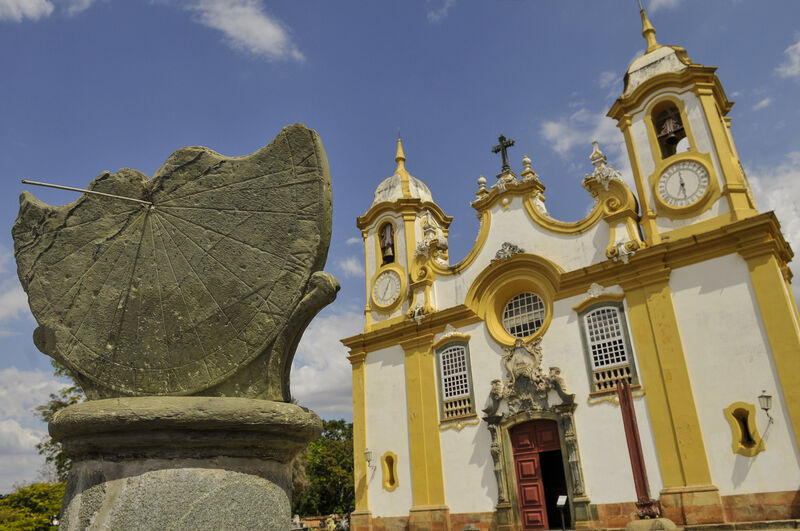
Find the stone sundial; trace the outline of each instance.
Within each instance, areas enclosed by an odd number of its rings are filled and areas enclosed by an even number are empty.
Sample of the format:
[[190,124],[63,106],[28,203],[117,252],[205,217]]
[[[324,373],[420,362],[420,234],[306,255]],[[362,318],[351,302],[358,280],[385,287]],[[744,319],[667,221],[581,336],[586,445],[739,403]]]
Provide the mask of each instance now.
[[331,275],[321,272],[326,259],[331,229],[331,190],[327,158],[316,133],[299,124],[286,127],[269,145],[248,156],[228,158],[202,147],[182,148],[173,154],[151,179],[132,168],[100,174],[88,189],[142,202],[86,194],[68,205],[53,207],[41,202],[25,191],[21,196],[20,214],[12,230],[19,275],[38,325],[33,338],[39,349],[70,369],[90,399],[148,395],[202,395],[289,400],[289,371],[297,342],[312,317],[334,298],[339,285]]

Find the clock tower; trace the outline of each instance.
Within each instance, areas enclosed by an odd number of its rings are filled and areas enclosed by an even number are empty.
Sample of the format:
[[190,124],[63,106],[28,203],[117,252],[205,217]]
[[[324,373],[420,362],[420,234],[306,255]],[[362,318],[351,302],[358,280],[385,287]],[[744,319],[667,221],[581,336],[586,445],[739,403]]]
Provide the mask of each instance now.
[[624,136],[632,168],[642,215],[641,222],[645,237],[650,245],[674,240],[710,230],[758,214],[731,134],[729,112],[733,104],[727,98],[714,68],[692,62],[684,48],[659,44],[655,37],[655,30],[642,8],[643,35],[647,42],[646,53],[633,61],[624,78],[624,90],[607,115],[615,120]]
[[365,247],[366,289],[366,301],[365,314],[367,331],[401,322],[408,316],[412,317],[431,312],[436,304],[432,288],[434,272],[420,266],[430,258],[444,266],[448,266],[447,245],[447,233],[452,217],[446,215],[434,201],[429,188],[406,170],[402,141],[398,137],[395,173],[381,182],[375,191],[372,205],[363,216],[358,217],[357,224],[362,233]]

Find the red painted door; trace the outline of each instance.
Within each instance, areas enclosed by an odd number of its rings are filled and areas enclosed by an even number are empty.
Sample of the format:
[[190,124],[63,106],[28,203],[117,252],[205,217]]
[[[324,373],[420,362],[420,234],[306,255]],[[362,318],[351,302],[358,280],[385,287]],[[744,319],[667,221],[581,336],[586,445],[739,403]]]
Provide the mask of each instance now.
[[544,489],[539,458],[539,452],[560,449],[557,427],[555,421],[541,419],[533,421],[513,427],[510,433],[514,457],[522,526],[524,530],[549,529]]

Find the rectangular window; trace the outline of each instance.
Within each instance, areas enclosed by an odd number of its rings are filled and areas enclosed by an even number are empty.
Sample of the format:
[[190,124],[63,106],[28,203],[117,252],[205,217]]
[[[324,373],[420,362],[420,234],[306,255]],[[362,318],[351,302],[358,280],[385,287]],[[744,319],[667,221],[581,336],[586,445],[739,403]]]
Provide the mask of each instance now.
[[637,383],[633,368],[630,344],[621,303],[602,303],[588,309],[582,316],[581,321],[583,328],[583,337],[587,352],[589,366],[591,374],[593,392],[598,392],[615,390],[617,381],[624,379],[633,384]]
[[442,421],[475,415],[467,344],[462,342],[456,343],[449,343],[437,350],[440,394],[440,416]]

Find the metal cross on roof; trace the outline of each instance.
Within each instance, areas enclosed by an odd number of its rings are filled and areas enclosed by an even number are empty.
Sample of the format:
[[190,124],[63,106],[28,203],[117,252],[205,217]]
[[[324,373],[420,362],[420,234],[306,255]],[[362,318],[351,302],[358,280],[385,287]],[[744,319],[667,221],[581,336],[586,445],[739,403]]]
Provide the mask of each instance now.
[[511,171],[508,161],[507,149],[514,145],[515,141],[512,139],[508,139],[503,135],[498,136],[499,145],[493,147],[491,152],[495,153],[502,152],[502,169],[500,175],[512,172]]

